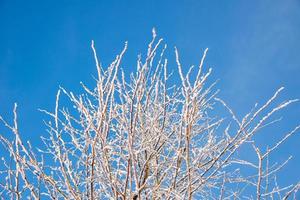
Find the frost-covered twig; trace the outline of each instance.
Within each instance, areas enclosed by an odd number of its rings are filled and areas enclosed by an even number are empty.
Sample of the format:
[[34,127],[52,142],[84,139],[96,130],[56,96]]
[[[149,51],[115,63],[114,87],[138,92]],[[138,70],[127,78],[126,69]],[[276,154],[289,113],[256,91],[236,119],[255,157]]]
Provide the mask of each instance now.
[[[298,126],[265,151],[256,146],[254,136],[266,126],[275,124],[278,120],[269,120],[272,115],[298,100],[290,100],[271,108],[282,88],[276,91],[274,95],[259,108],[255,107],[240,120],[235,113],[224,101],[217,97],[219,91],[214,89],[216,83],[207,84],[212,70],[204,67],[207,48],[204,52],[198,67],[190,67],[186,73],[181,63],[178,50],[175,49],[176,62],[179,76],[176,78],[167,72],[168,61],[164,56],[167,46],[162,44],[163,40],[158,38],[154,29],[153,36],[144,59],[138,57],[136,71],[128,76],[122,70],[122,61],[127,48],[127,42],[121,52],[105,70],[98,59],[94,41],[91,46],[96,65],[97,75],[95,86],[92,90],[82,83],[83,93],[77,95],[61,87],[58,91],[53,112],[44,110],[40,110],[53,120],[46,123],[48,135],[41,138],[44,145],[36,150],[29,144],[22,141],[17,122],[17,105],[13,110],[14,117],[12,126],[0,116],[0,121],[12,132],[15,137],[0,135],[0,141],[6,151],[0,167],[0,177],[6,178],[0,180],[0,195],[16,199],[30,198],[37,199],[162,199],[252,199],[255,195],[257,199],[281,197],[287,198],[299,189],[299,184],[285,187],[278,187],[276,173],[283,168],[290,158],[281,164],[271,164],[268,157],[284,142],[299,130]],[[256,162],[240,157],[237,153],[242,146],[251,144],[258,157]],[[226,120],[212,112],[218,106],[217,102],[221,102],[223,108],[227,109],[232,119],[223,131],[222,127]],[[239,168],[255,169],[255,174],[243,174]],[[64,105],[60,98],[69,98],[69,104]],[[176,81],[176,85],[170,85],[172,77]]]

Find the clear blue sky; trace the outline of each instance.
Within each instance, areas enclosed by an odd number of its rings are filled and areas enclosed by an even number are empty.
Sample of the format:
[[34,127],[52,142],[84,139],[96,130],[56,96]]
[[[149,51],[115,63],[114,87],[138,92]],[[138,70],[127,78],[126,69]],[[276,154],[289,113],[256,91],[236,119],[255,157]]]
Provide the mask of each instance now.
[[[159,36],[164,38],[169,47],[171,58],[174,45],[178,47],[185,67],[198,63],[204,49],[209,48],[206,66],[213,67],[213,79],[220,79],[218,87],[222,89],[220,96],[241,116],[245,114],[255,102],[262,103],[280,86],[285,86],[286,89],[280,99],[293,98],[300,98],[300,0],[228,1],[198,1],[176,0],[126,1],[117,0],[103,1],[26,1],[0,0],[0,113],[5,117],[10,117],[14,101],[19,103],[20,127],[23,136],[38,144],[38,136],[45,133],[42,123],[44,115],[36,110],[39,108],[53,110],[55,101],[55,95],[59,85],[71,90],[79,91],[79,81],[93,85],[92,75],[96,73],[90,46],[91,39],[95,40],[99,56],[103,64],[107,65],[121,49],[125,41],[129,41],[129,49],[126,55],[127,65],[122,67],[131,72],[136,67],[128,65],[134,62],[138,53],[145,52],[146,46],[151,37],[151,27],[156,27]],[[276,160],[282,161],[284,157],[290,154],[294,156],[286,171],[282,173],[282,183],[289,183],[300,179],[300,138],[299,134],[290,139],[277,154]],[[284,133],[300,123],[300,104],[288,108],[287,112],[283,112],[284,119],[277,128],[271,128],[258,138],[260,142],[272,144],[276,138],[280,138]]]

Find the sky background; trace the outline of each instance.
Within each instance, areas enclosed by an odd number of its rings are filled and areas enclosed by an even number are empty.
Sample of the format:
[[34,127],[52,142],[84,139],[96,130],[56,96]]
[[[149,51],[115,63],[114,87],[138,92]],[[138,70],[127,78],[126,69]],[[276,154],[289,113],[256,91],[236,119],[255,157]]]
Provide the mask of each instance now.
[[[98,54],[103,66],[107,66],[122,49],[125,41],[130,42],[123,67],[128,73],[135,70],[135,61],[139,53],[144,53],[151,38],[151,29],[155,27],[159,36],[168,44],[169,60],[174,59],[173,48],[177,46],[185,72],[190,65],[199,63],[204,49],[209,48],[205,68],[213,67],[212,80],[220,79],[218,86],[221,90],[220,96],[240,117],[246,114],[256,102],[263,104],[281,85],[286,88],[279,99],[300,98],[300,0],[233,1],[172,0],[126,1],[116,0],[102,1],[27,1],[0,0],[0,115],[10,119],[14,101],[19,104],[19,125],[23,137],[30,140],[36,145],[40,144],[38,137],[45,134],[45,126],[42,125],[45,115],[36,110],[40,108],[54,111],[56,91],[60,85],[71,91],[80,92],[80,80],[91,86],[94,84],[92,77],[96,72],[92,52],[90,47],[91,39],[95,40]],[[288,141],[276,155],[275,160],[283,161],[286,156],[291,155],[295,157],[281,174],[280,183],[287,184],[300,180],[300,133]],[[300,123],[300,103],[288,107],[286,111],[282,112],[283,120],[279,125],[269,128],[257,137],[260,144],[271,145],[285,133]],[[0,127],[1,134],[8,135],[7,130]],[[171,64],[170,68],[176,70],[176,66]]]

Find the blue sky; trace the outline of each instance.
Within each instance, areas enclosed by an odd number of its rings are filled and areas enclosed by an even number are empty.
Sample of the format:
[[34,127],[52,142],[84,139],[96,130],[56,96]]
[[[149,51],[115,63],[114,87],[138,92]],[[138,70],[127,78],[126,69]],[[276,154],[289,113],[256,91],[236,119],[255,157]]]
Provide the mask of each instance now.
[[[125,41],[129,41],[129,48],[123,68],[129,72],[135,70],[134,64],[138,53],[144,53],[151,36],[151,27],[156,27],[158,35],[164,38],[169,47],[170,59],[174,58],[173,47],[176,45],[180,53],[185,70],[192,64],[198,64],[204,49],[208,46],[209,50],[205,66],[214,68],[212,79],[221,79],[218,86],[221,90],[220,96],[241,116],[253,106],[255,102],[262,103],[278,88],[284,85],[286,89],[279,99],[300,98],[300,11],[300,0],[228,1],[211,1],[181,0],[124,1],[118,0],[100,1],[28,1],[0,0],[0,113],[5,117],[10,117],[14,101],[19,103],[19,109],[20,127],[24,137],[38,144],[38,136],[45,133],[43,124],[44,115],[36,110],[37,108],[54,109],[56,91],[60,85],[70,90],[79,91],[80,81],[93,85],[92,75],[96,72],[90,47],[91,39],[95,40],[96,45],[99,56],[104,66],[108,65],[122,48]],[[289,170],[282,173],[284,183],[289,183],[300,179],[300,152],[299,148],[300,138],[299,134],[288,141],[277,154],[278,161],[290,154],[295,157],[288,166]],[[278,128],[271,128],[258,138],[261,143],[272,142],[281,137],[283,133],[291,129],[300,123],[300,104],[295,104],[282,113],[284,117]]]

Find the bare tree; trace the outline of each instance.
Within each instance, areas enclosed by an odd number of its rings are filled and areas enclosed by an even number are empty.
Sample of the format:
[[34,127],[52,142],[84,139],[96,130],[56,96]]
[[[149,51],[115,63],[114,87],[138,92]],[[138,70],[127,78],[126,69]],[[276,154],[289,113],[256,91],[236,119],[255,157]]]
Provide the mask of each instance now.
[[[176,60],[180,82],[171,86],[169,79],[174,76],[167,71],[168,60],[163,56],[166,48],[161,39],[157,40],[155,31],[153,29],[153,38],[148,47],[146,58],[138,57],[136,71],[128,77],[122,72],[121,63],[128,43],[106,70],[99,63],[93,41],[91,46],[94,56],[97,69],[96,87],[92,90],[82,83],[84,94],[76,95],[60,87],[56,97],[56,105],[53,112],[41,110],[53,119],[46,123],[49,136],[41,138],[45,146],[33,149],[29,142],[23,143],[19,132],[17,118],[17,104],[13,107],[14,119],[12,125],[0,116],[0,119],[13,134],[13,141],[0,134],[0,141],[8,153],[0,153],[4,156],[9,154],[9,158],[2,158],[0,177],[6,177],[0,180],[0,199],[23,199],[27,197],[31,199],[177,199],[284,199],[293,198],[300,187],[300,183],[281,188],[277,183],[276,174],[287,162],[289,158],[282,164],[270,163],[268,157],[284,142],[300,129],[300,125],[293,129],[275,144],[269,144],[266,150],[260,149],[253,139],[259,130],[277,121],[272,121],[271,116],[298,100],[289,100],[272,107],[283,87],[277,90],[273,96],[261,106],[257,105],[240,120],[222,99],[217,98],[218,90],[214,90],[215,82],[209,85],[207,80],[212,70],[202,69],[207,50],[205,50],[199,65],[190,67],[188,72],[184,74],[177,49],[175,49]],[[253,162],[243,158],[237,153],[242,146],[249,147],[257,154],[257,160]],[[219,105],[227,110],[233,120],[226,120],[215,115],[213,111]],[[60,104],[61,93],[71,101],[65,107]],[[249,169],[246,174],[242,169]]]

